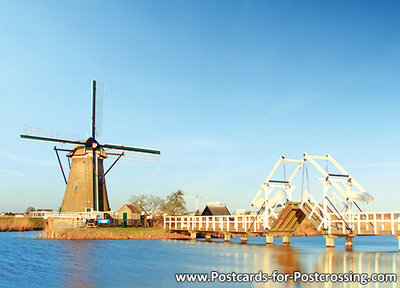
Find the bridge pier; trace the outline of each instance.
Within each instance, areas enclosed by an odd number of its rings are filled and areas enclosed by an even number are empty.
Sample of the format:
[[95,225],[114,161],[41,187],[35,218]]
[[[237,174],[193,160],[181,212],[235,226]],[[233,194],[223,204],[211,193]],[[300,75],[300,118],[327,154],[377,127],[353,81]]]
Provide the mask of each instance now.
[[274,236],[266,235],[266,244],[270,245],[274,244],[273,243]]
[[326,241],[326,246],[327,248],[331,248],[335,246],[335,242],[334,244],[335,240],[334,242],[335,238],[333,236],[327,235],[326,237],[325,235]]
[[197,236],[197,232],[191,231],[190,232],[190,239],[192,240],[196,240]]
[[348,248],[352,248],[353,246],[353,237],[351,236],[346,236],[345,239],[345,247]]
[[246,244],[247,242],[247,236],[245,235],[243,236],[241,236],[241,244]]
[[290,236],[286,235],[282,237],[282,244],[285,245],[289,245],[290,241]]
[[205,237],[205,241],[210,242],[211,240],[211,234],[206,234]]
[[224,242],[231,242],[231,234],[229,233],[224,233]]

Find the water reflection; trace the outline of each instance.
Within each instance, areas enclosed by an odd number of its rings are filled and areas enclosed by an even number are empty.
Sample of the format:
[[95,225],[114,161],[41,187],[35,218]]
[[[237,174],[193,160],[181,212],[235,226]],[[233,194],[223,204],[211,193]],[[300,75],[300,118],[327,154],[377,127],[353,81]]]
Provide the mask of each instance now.
[[[106,287],[105,280],[107,273],[118,274],[118,279],[115,284],[119,283],[121,287],[129,287],[124,284],[129,283],[129,275],[119,274],[115,269],[119,259],[124,262],[124,266],[137,269],[137,264],[141,265],[135,275],[135,279],[141,281],[142,287],[175,287],[180,285],[174,281],[174,272],[208,273],[211,271],[245,273],[256,273],[260,270],[270,275],[275,271],[292,275],[297,271],[304,273],[366,273],[370,276],[374,273],[392,273],[399,274],[399,253],[392,251],[381,252],[369,251],[365,252],[357,251],[349,251],[339,247],[326,249],[323,245],[315,243],[308,247],[301,245],[280,246],[282,245],[271,246],[261,245],[263,239],[252,238],[253,243],[243,245],[235,242],[228,244],[218,241],[209,243],[198,241],[193,242],[189,241],[135,242],[119,242],[105,241],[104,245],[91,241],[65,241],[62,246],[63,252],[62,262],[65,287],[77,288],[82,287]],[[288,287],[292,288],[303,287],[343,287],[347,288],[360,287],[396,287],[397,282],[385,283],[369,283],[362,285],[357,282],[341,283],[343,282],[307,283],[289,281],[282,283],[273,282],[263,283],[241,283],[239,287]],[[139,243],[147,248],[150,243],[162,243],[154,253],[154,258],[148,258],[149,266],[144,265],[144,261],[149,255],[149,251],[134,263],[122,257],[118,251],[123,251],[124,247],[131,247],[123,253],[134,255]],[[164,276],[157,279],[152,279],[148,277],[150,267],[154,267],[156,262]],[[186,287],[204,287],[205,283],[186,283]],[[212,286],[231,286],[232,283],[224,283],[214,282]],[[175,261],[169,262],[166,256],[157,258],[164,253]],[[104,271],[105,259],[111,265]],[[313,243],[314,239],[308,237],[307,241]],[[116,247],[114,243],[120,243],[121,248]],[[103,264],[98,264],[99,258]],[[163,282],[153,282],[158,280]],[[208,282],[206,286],[211,286]]]
[[302,270],[300,266],[299,260],[299,256],[297,251],[295,248],[288,246],[280,246],[279,249],[275,249],[273,250],[278,250],[278,253],[274,253],[273,257],[281,269],[280,272],[284,273],[293,274],[293,272]]
[[61,246],[63,250],[61,261],[64,278],[64,287],[73,288],[84,288],[97,287],[95,280],[97,276],[96,269],[93,259],[94,255],[94,248],[93,241],[77,240],[61,240],[65,243]]
[[[262,259],[256,254],[254,254],[254,270],[256,273],[260,269],[265,273],[271,274],[275,269],[282,273],[288,273],[292,275],[295,271],[299,271],[303,273],[346,273],[351,274],[360,273],[368,273],[368,278],[374,273],[395,273],[399,280],[399,253],[394,251],[380,252],[362,252],[341,250],[337,248],[321,249],[310,249],[296,248],[292,246],[287,247],[283,246],[276,246],[272,247],[266,247],[262,253]],[[336,283],[330,281],[323,283],[304,283],[290,281],[286,283],[255,283],[253,287],[352,287],[397,287],[397,282],[379,283],[370,282],[362,285],[358,282]]]
[[342,240],[338,239],[335,249],[326,249],[324,238],[304,237],[293,238],[291,246],[265,246],[265,238],[249,237],[248,244],[240,244],[240,239],[233,238],[231,244],[216,242],[207,243],[200,241],[157,240],[84,241],[52,240],[20,237],[15,233],[0,234],[0,287],[144,287],[232,287],[347,287],[400,287],[395,283],[369,283],[363,286],[358,283],[303,283],[299,282],[277,283],[221,283],[217,281],[213,283],[176,283],[174,273],[209,273],[213,271],[228,273],[258,273],[260,270],[269,274],[276,270],[282,273],[292,274],[296,271],[307,273],[347,273],[351,271],[355,273],[395,273],[399,276],[399,254],[395,237],[354,238],[356,242],[352,251],[346,251]]
[[[395,252],[351,252],[347,251],[343,252],[338,252],[333,249],[329,249],[325,253],[321,253],[318,257],[318,265],[314,270],[329,273],[347,273],[351,271],[354,273],[366,273],[370,276],[374,273],[396,273],[398,278],[399,271],[398,268],[399,254]],[[388,283],[374,283],[370,282],[362,287],[396,287],[396,282]],[[344,283],[336,287],[360,287],[360,283]],[[323,287],[335,287],[327,284]]]

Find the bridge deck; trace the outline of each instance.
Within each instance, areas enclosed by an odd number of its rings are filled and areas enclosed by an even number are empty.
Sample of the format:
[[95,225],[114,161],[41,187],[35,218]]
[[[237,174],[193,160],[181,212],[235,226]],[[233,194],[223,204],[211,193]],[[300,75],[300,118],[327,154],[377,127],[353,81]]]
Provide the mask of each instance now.
[[278,216],[278,218],[273,222],[268,230],[268,234],[271,235],[277,234],[278,235],[289,235],[293,234],[302,222],[306,217],[304,213],[299,207],[301,203],[288,203]]

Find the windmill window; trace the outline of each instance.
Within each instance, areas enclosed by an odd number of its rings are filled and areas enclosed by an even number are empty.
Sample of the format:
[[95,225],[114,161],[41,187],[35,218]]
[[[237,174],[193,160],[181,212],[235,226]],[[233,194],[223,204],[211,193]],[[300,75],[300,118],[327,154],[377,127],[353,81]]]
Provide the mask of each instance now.
[[74,186],[74,190],[78,190],[78,184],[75,184]]

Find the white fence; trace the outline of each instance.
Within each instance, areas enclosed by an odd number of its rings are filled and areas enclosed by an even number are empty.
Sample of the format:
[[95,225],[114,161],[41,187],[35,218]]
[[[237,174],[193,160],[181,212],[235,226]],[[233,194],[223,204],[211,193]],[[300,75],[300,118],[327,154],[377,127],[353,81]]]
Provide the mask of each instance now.
[[48,219],[46,218],[63,218],[84,219],[96,219],[97,217],[104,218],[104,214],[109,214],[112,218],[116,218],[116,212],[114,211],[100,212],[80,212],[68,213],[64,213],[49,211],[35,211],[29,213],[30,218],[31,217]]
[[250,215],[229,215],[225,216],[164,216],[164,229],[183,231],[199,231],[234,232],[264,232],[264,221],[262,216]]
[[367,235],[400,235],[400,212],[370,212],[348,213],[341,213],[342,219],[338,219],[334,213],[328,213],[327,215],[328,233],[332,233],[335,226],[339,225],[344,235],[349,233],[346,233],[347,228],[351,228],[352,234]]

